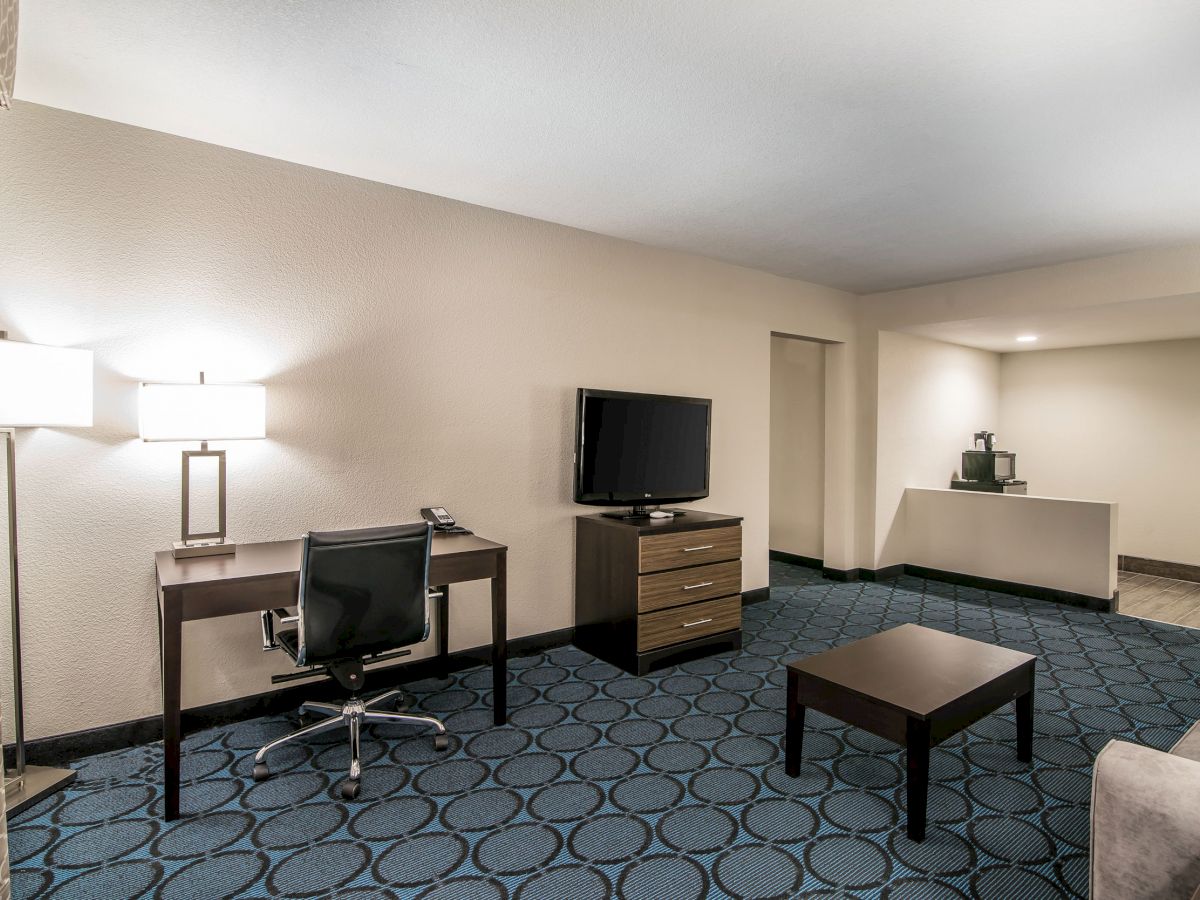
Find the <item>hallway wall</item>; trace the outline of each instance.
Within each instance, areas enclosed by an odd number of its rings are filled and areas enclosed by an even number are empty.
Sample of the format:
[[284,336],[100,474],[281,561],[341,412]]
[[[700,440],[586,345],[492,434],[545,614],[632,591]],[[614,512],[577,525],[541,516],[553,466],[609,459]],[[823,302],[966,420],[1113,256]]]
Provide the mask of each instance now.
[[820,559],[824,557],[824,531],[823,526],[825,443],[825,344],[779,336],[771,336],[770,470],[770,510],[769,549]]

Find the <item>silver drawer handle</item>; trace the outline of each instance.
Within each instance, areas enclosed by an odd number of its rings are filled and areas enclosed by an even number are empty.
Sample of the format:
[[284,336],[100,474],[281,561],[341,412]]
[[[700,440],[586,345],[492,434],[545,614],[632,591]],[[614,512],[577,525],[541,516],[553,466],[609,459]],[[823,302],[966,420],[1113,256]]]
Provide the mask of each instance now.
[[714,620],[711,618],[706,618],[693,622],[687,623],[683,623],[680,627],[686,628],[704,624],[712,622]]
[[707,581],[696,584],[683,586],[682,590],[686,591],[705,587],[713,585],[714,582],[710,581]]
[[703,546],[687,548],[683,548],[682,552],[691,552],[703,550],[713,549],[713,545],[705,545]]

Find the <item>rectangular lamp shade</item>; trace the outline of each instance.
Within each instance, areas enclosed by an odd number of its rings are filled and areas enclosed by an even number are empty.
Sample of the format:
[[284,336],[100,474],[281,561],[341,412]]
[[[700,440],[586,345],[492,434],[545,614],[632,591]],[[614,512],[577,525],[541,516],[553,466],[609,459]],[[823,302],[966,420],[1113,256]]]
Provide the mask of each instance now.
[[139,431],[143,441],[196,441],[250,439],[266,438],[266,415],[265,386],[260,384],[143,383],[140,388],[139,407]]
[[41,426],[91,427],[93,423],[93,353],[89,350],[48,346],[0,339],[0,426],[34,427]]

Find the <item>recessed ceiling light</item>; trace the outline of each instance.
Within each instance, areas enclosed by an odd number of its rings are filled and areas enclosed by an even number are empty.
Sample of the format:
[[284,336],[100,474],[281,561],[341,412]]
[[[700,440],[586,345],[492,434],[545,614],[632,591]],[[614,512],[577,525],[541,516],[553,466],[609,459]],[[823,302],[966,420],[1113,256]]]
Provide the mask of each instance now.
[[1035,335],[1021,335],[1016,338],[1017,342],[1024,343],[1029,343],[1036,342],[1039,338]]

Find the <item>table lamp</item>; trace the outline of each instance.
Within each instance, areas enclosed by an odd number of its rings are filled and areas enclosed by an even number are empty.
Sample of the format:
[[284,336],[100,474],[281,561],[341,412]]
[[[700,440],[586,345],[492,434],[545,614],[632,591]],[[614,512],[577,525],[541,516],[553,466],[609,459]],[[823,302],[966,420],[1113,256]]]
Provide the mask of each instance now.
[[[201,371],[199,383],[141,383],[139,400],[139,430],[142,441],[200,441],[200,450],[183,450],[182,457],[181,539],[173,544],[174,558],[227,554],[236,552],[236,544],[226,538],[226,450],[208,450],[208,441],[255,439],[265,439],[265,386],[260,384],[209,384]],[[214,458],[217,463],[217,530],[205,532],[192,532],[190,519],[191,465],[196,458]]]
[[15,427],[88,427],[92,425],[93,393],[93,355],[91,351],[40,345],[7,340],[7,333],[0,331],[0,424],[7,450],[9,563],[13,677],[14,767],[5,771],[5,791],[9,816],[74,780],[74,770],[26,765],[23,713],[17,523]]

